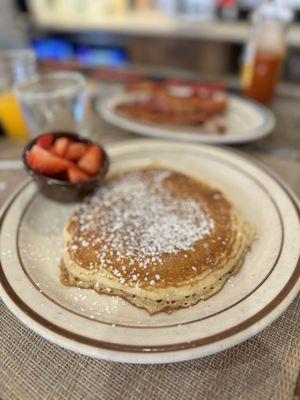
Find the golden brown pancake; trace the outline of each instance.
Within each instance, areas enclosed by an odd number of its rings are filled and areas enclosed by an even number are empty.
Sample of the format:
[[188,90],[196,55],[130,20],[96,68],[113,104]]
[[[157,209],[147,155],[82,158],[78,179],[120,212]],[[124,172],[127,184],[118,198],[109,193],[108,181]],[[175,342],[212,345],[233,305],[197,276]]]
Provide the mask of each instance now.
[[85,202],[74,212],[67,225],[65,232],[66,243],[63,269],[64,283],[81,287],[93,288],[101,293],[118,295],[128,300],[133,304],[147,309],[151,313],[166,311],[189,306],[208,297],[220,289],[228,277],[240,267],[251,239],[249,225],[243,221],[227,198],[220,191],[181,173],[164,169],[149,168],[124,173],[110,179],[98,192]]

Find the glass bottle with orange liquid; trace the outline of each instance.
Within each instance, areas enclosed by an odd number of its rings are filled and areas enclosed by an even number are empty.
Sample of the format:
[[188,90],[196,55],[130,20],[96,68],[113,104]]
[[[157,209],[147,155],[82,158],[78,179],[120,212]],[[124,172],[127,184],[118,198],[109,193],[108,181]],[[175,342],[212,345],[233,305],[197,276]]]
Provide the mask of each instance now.
[[31,50],[16,50],[0,52],[0,122],[6,134],[13,140],[24,141],[28,139],[29,133],[19,104],[15,92],[14,87],[19,84],[23,83],[28,79],[32,77],[36,74],[36,62],[35,53]]
[[251,36],[246,48],[242,72],[242,82],[243,94],[260,102],[267,104],[274,98],[277,83],[279,79],[286,53],[285,29],[288,23],[292,18],[292,14],[285,4],[283,0],[266,1],[253,13],[253,26]]

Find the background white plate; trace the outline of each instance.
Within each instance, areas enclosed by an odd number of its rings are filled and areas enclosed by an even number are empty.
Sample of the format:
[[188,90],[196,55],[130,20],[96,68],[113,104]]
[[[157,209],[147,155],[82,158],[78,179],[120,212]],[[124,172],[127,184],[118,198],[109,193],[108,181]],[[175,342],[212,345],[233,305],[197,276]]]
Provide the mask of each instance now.
[[236,96],[228,94],[229,100],[229,105],[227,113],[224,119],[228,130],[223,134],[206,133],[204,127],[191,127],[153,124],[149,124],[137,121],[128,117],[123,116],[116,112],[116,107],[120,104],[126,102],[131,102],[143,97],[143,94],[130,94],[122,92],[114,95],[102,101],[98,98],[95,105],[96,111],[108,122],[118,127],[137,134],[146,136],[176,140],[215,144],[219,144],[242,143],[256,140],[269,134],[273,130],[275,122],[274,117],[271,111],[258,103]]
[[3,299],[14,314],[28,326],[46,338],[69,349],[100,358],[117,361],[136,363],[154,363],[171,362],[195,358],[217,352],[234,345],[255,334],[279,316],[297,294],[300,286],[300,267],[299,260],[300,235],[299,212],[293,196],[283,185],[261,169],[241,156],[227,150],[203,145],[198,146],[158,141],[136,140],[112,145],[107,149],[112,161],[111,172],[146,166],[154,164],[173,168],[200,179],[224,191],[243,215],[255,225],[258,236],[240,272],[228,282],[217,295],[188,309],[179,310],[170,315],[162,313],[152,316],[116,297],[101,296],[91,290],[63,287],[59,280],[59,264],[63,248],[62,227],[76,204],[68,205],[57,203],[43,197],[32,182],[28,182],[14,194],[4,207],[0,235],[1,256],[0,279],[0,292]]

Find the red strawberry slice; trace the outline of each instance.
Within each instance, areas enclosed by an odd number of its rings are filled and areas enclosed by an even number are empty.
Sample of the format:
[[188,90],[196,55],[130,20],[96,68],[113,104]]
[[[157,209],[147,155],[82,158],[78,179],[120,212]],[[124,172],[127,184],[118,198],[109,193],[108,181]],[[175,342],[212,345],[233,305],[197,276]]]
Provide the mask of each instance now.
[[78,167],[82,169],[84,171],[91,175],[93,175],[100,171],[102,165],[103,159],[103,153],[99,146],[97,145],[94,145],[90,146],[85,154],[79,161],[78,163]]
[[53,134],[48,134],[41,136],[37,141],[37,145],[44,149],[48,150],[51,146],[54,138]]
[[73,183],[78,183],[88,181],[90,178],[91,177],[75,166],[72,166],[68,168],[67,173],[69,181]]
[[49,175],[55,175],[67,170],[72,164],[72,163],[68,161],[54,155],[50,153],[46,150],[42,148],[35,144],[28,153],[26,157],[28,164],[33,170],[42,174]]
[[88,146],[84,143],[80,142],[76,142],[70,144],[65,155],[65,158],[71,161],[76,161],[80,159],[86,152],[88,148]]
[[70,144],[72,143],[71,139],[64,137],[60,137],[56,139],[54,143],[53,150],[54,154],[60,157],[64,157]]

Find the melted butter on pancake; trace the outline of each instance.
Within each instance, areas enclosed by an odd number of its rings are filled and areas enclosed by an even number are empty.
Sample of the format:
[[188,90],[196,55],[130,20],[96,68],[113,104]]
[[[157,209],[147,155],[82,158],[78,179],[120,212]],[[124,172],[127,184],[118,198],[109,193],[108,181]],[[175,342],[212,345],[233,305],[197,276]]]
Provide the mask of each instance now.
[[180,287],[193,282],[199,275],[212,272],[222,268],[231,257],[237,236],[242,234],[234,230],[235,218],[231,204],[221,192],[178,172],[162,169],[149,168],[125,173],[112,178],[94,195],[77,210],[72,217],[67,228],[68,236],[66,249],[72,261],[82,268],[92,271],[100,269],[113,275],[121,285],[146,289],[157,288]]

